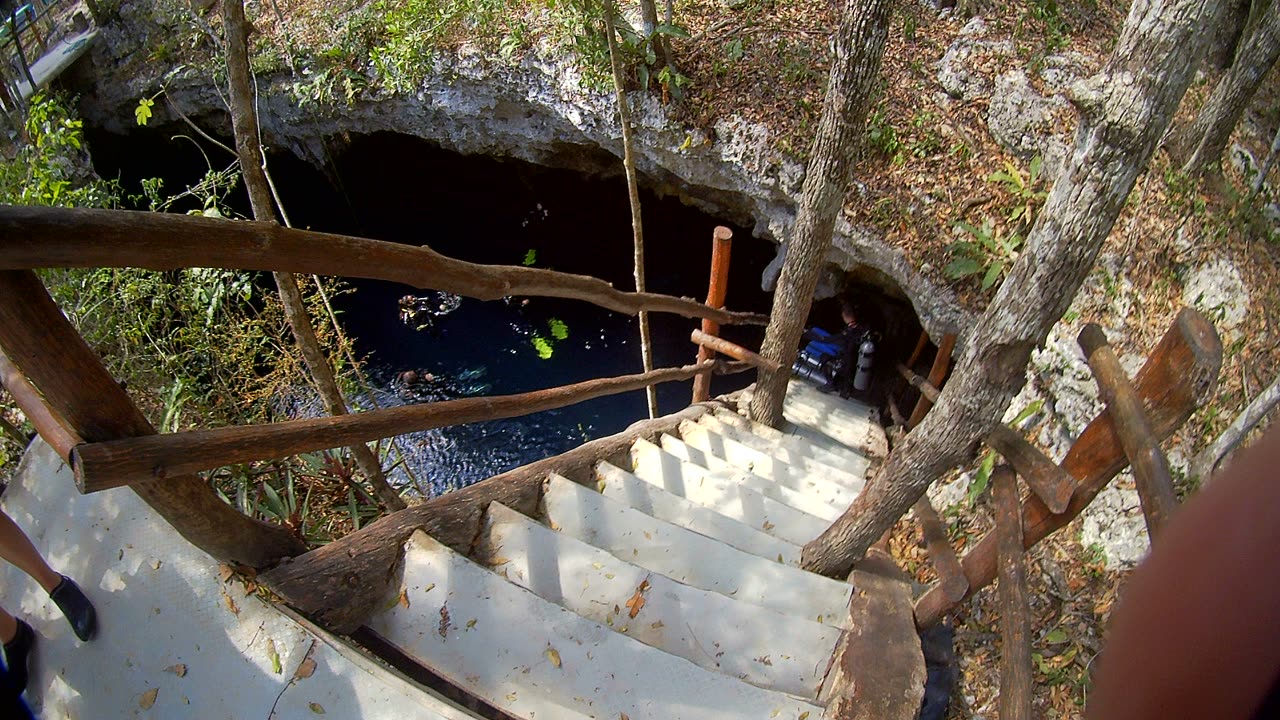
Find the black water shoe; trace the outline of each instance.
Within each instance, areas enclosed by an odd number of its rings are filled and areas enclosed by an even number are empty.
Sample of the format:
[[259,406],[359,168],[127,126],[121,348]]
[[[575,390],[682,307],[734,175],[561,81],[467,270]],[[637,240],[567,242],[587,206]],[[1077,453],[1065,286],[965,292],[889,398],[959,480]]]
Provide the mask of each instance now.
[[87,641],[92,638],[96,630],[96,613],[94,607],[75,582],[65,576],[61,576],[62,580],[50,593],[50,597],[60,609],[72,628],[76,636],[83,641]]
[[28,657],[35,643],[36,637],[31,627],[19,618],[17,622],[17,630],[13,639],[3,645],[6,668],[10,685],[18,695],[25,691],[28,680]]

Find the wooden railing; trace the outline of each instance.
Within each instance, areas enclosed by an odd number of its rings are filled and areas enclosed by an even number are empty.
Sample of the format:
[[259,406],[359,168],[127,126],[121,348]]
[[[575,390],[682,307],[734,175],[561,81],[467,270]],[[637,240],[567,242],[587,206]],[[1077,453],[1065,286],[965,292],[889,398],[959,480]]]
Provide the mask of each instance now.
[[[1132,383],[1121,368],[1099,327],[1088,324],[1078,338],[1109,407],[1088,425],[1059,465],[1054,463],[1012,429],[1000,424],[985,438],[988,445],[1002,455],[1006,463],[997,467],[992,480],[996,530],[977,543],[959,563],[936,522],[936,514],[924,497],[915,509],[939,580],[916,601],[916,623],[921,630],[934,624],[999,575],[1003,643],[1002,662],[1001,718],[1030,718],[1031,667],[1023,552],[1078,516],[1107,483],[1127,465],[1132,465],[1152,541],[1176,506],[1176,497],[1159,443],[1174,433],[1213,392],[1222,360],[1222,345],[1212,325],[1197,310],[1183,309]],[[1019,503],[1016,479],[1021,475],[1031,492],[1024,502]],[[936,397],[939,389],[923,381],[922,393]]]
[[[661,312],[725,323],[765,323],[765,316],[727,311],[684,298],[621,291],[596,278],[532,268],[476,265],[443,256],[429,249],[346,236],[287,229],[270,224],[133,212],[15,207],[0,207],[0,378],[41,435],[72,466],[78,487],[85,493],[128,484],[188,540],[218,558],[261,567],[305,550],[286,529],[247,518],[222,502],[196,472],[236,463],[270,459],[449,425],[520,416],[661,383],[748,369],[751,364],[708,360],[691,365],[501,397],[469,398],[318,419],[158,434],[62,314],[32,269],[44,267],[133,267],[162,270],[190,267],[283,271],[386,280],[487,300],[513,295],[573,298],[625,313]],[[731,354],[752,354],[731,344],[719,346]]]

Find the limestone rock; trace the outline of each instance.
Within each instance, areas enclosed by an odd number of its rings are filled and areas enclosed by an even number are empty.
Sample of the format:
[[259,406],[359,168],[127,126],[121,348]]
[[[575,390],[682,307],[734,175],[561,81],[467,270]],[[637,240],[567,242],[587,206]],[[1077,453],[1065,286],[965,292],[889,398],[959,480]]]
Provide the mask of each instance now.
[[987,26],[982,17],[974,17],[962,30],[958,37],[948,49],[939,64],[937,80],[951,97],[967,101],[988,97],[993,89],[990,74],[979,65],[993,57],[1008,57],[1014,54],[1014,44],[1008,40],[986,40]]
[[1001,74],[996,80],[988,110],[988,128],[993,138],[1009,151],[1027,160],[1037,155],[1042,156],[1046,177],[1056,177],[1069,151],[1069,144],[1057,134],[1059,130],[1058,117],[1070,111],[1070,106],[1062,95],[1042,96],[1032,85],[1026,73],[1020,69]]

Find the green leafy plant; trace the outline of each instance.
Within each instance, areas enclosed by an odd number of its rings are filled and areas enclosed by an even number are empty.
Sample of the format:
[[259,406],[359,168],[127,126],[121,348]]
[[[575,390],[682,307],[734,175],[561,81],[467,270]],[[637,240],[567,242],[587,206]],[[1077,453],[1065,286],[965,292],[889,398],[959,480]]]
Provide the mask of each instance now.
[[1044,202],[1048,192],[1039,189],[1043,164],[1042,156],[1036,155],[1030,162],[1026,176],[1007,160],[1003,163],[1005,169],[991,174],[986,180],[1000,185],[1015,198],[1015,203],[1008,213],[1008,220],[1015,223],[1020,222],[1029,227],[1038,208]]
[[943,271],[945,277],[954,280],[960,280],[972,277],[980,277],[980,286],[983,291],[989,290],[1001,280],[1018,256],[1018,251],[1024,239],[1016,233],[1004,234],[995,224],[991,218],[987,218],[979,228],[961,221],[955,225],[968,234],[971,239],[955,241],[948,247],[953,259]]
[[649,35],[636,31],[620,13],[613,18],[620,40],[620,47],[628,64],[634,67],[638,83],[642,89],[648,89],[651,80],[655,80],[663,92],[664,100],[681,101],[684,97],[684,90],[692,81],[670,65],[660,62],[659,52],[662,45],[670,39],[690,39],[690,34],[683,28],[674,24],[659,23]]
[[524,267],[533,266],[537,260],[537,253],[536,249],[530,248],[526,253],[521,263]]
[[545,360],[549,360],[553,355],[554,351],[552,343],[546,338],[540,334],[535,333],[531,338],[531,343],[539,358]]
[[883,110],[876,109],[867,120],[867,142],[869,147],[883,157],[897,159],[903,150],[903,145],[896,131]]
[[141,98],[134,112],[138,126],[146,126],[153,113],[152,108],[154,105],[154,98]]

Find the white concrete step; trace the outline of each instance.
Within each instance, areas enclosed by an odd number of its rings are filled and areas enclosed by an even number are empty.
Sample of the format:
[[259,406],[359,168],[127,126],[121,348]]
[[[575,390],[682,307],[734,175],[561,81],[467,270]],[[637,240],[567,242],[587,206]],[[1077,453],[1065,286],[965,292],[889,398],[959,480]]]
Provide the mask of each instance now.
[[621,559],[686,584],[790,615],[834,626],[846,622],[851,589],[848,584],[749,554],[691,531],[651,517],[553,473],[548,480],[543,503],[551,528],[607,551]]
[[789,465],[775,457],[761,452],[711,431],[706,426],[686,420],[679,425],[681,440],[687,444],[740,469],[820,499],[842,510],[850,505],[856,499],[858,492],[821,474],[808,472],[802,468]]
[[717,476],[746,487],[787,506],[830,523],[839,517],[843,510],[815,496],[779,484],[738,468],[727,462],[685,443],[680,439],[665,434],[660,437],[660,444],[663,451],[674,456],[684,463],[696,466]]
[[785,565],[799,566],[800,549],[797,545],[768,534],[647,482],[624,470],[605,462],[596,465],[597,489],[605,496],[653,517],[694,531],[749,553],[766,558],[780,558]]
[[[792,544],[801,545],[817,537],[829,525],[829,521],[795,508],[742,483],[733,477],[712,472],[703,467],[687,462],[644,439],[633,444],[630,454],[634,476],[657,487]],[[761,479],[762,484],[774,491],[784,491],[796,495],[801,503],[811,502],[799,494]]]
[[746,718],[820,718],[822,708],[779,692],[768,691],[703,668],[635,640],[545,600],[452,551],[419,531],[406,544],[400,601],[372,616],[367,626],[424,665],[504,711],[529,720],[600,718],[719,720]]
[[806,382],[793,379],[789,384],[784,404],[784,417],[797,425],[808,428],[833,439],[841,444],[873,457],[884,457],[887,453],[887,441],[875,411],[862,403],[843,399],[836,395],[823,394]]
[[732,425],[740,430],[750,432],[768,441],[782,445],[794,452],[865,477],[865,470],[871,461],[865,455],[846,447],[825,436],[821,440],[817,441],[787,431],[789,428],[777,429],[750,420],[744,416],[724,408],[716,408],[714,412],[714,419],[719,422]]
[[[710,413],[698,418],[697,423],[704,426],[710,431],[768,456],[793,468],[802,470],[809,475],[822,477],[838,483],[856,492],[860,492],[865,485],[864,473],[871,462],[864,457],[853,463],[839,461],[829,456],[822,459],[813,457],[813,443],[787,435],[775,430],[768,438],[749,427],[741,427]],[[797,450],[793,445],[806,447],[806,451]],[[792,442],[784,442],[783,437]]]
[[875,421],[878,421],[878,411],[870,405],[859,400],[843,398],[835,393],[823,393],[813,383],[793,377],[788,384],[786,395],[786,399],[796,401],[796,400],[811,401],[818,406],[823,406],[832,408],[847,416]]
[[734,677],[756,686],[815,700],[841,633],[839,629],[788,615],[683,584],[625,561],[563,533],[558,533],[496,502],[490,505],[477,560],[538,596],[643,643],[685,659],[705,669]]

